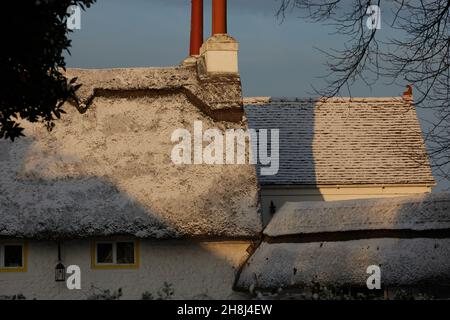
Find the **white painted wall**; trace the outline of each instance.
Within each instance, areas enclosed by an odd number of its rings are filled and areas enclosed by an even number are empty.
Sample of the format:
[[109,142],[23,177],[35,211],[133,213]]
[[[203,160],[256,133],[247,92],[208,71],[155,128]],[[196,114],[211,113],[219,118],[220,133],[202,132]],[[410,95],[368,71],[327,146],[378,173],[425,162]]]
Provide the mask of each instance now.
[[385,186],[373,186],[357,185],[355,186],[326,186],[312,187],[292,186],[288,187],[264,186],[261,189],[261,202],[264,226],[268,224],[272,217],[269,209],[272,200],[278,210],[287,202],[316,201],[333,201],[376,198],[397,197],[427,193],[432,191],[432,186],[421,185]]
[[91,240],[62,241],[62,254],[63,262],[66,267],[73,264],[80,266],[82,274],[82,289],[70,291],[66,287],[65,283],[59,283],[54,280],[55,268],[57,261],[57,244],[53,242],[46,242],[28,241],[28,271],[21,273],[0,273],[0,295],[7,295],[22,294],[28,299],[85,299],[94,292],[100,291],[92,289],[92,285],[100,289],[109,289],[114,291],[122,287],[123,293],[123,299],[140,299],[143,292],[148,291],[155,295],[165,282],[171,283],[175,292],[173,298],[178,299],[202,298],[231,299],[242,297],[239,293],[233,292],[232,288],[237,270],[249,254],[245,251],[251,243],[246,241],[219,242],[159,241],[141,240],[140,246],[141,262],[139,269],[121,270],[91,270]]

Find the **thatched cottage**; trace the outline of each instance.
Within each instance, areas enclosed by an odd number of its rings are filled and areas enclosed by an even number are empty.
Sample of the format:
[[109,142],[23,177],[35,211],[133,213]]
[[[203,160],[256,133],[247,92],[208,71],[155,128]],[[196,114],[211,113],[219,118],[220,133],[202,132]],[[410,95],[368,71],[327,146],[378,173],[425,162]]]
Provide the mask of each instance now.
[[[326,283],[359,285],[368,264],[381,264],[391,270],[402,267],[403,273],[388,272],[387,284],[426,283],[430,279],[448,279],[450,272],[449,219],[450,196],[428,194],[434,184],[412,97],[315,100],[253,98],[243,99],[237,64],[238,43],[226,33],[225,0],[214,1],[214,35],[203,44],[200,22],[202,18],[201,1],[193,2],[193,23],[191,39],[191,57],[177,67],[91,70],[70,69],[67,73],[81,84],[77,101],[68,102],[64,109],[67,113],[50,134],[40,126],[24,123],[26,137],[14,142],[0,140],[0,297],[21,294],[28,298],[87,298],[105,290],[121,290],[125,298],[140,299],[145,292],[156,297],[168,283],[175,298],[242,298],[241,292],[257,287],[270,289],[300,285],[318,277]],[[199,120],[205,129],[214,128],[224,133],[231,129],[279,129],[279,171],[273,176],[260,175],[260,164],[176,164],[170,159],[174,144],[172,133],[180,128],[190,129]],[[70,290],[60,276],[72,264],[81,269],[81,289]],[[384,199],[353,200],[379,197]]]

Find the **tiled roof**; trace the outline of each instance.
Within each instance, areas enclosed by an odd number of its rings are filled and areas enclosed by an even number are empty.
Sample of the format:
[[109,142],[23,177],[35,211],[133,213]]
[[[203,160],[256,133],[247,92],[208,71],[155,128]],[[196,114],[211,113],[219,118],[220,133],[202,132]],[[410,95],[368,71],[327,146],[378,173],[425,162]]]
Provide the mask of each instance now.
[[250,128],[280,129],[280,167],[278,173],[272,176],[259,176],[260,183],[266,185],[339,185],[364,184],[434,184],[434,179],[432,175],[419,123],[414,106],[410,100],[399,97],[390,97],[386,98],[335,98],[314,100],[257,98],[244,99],[245,110]]

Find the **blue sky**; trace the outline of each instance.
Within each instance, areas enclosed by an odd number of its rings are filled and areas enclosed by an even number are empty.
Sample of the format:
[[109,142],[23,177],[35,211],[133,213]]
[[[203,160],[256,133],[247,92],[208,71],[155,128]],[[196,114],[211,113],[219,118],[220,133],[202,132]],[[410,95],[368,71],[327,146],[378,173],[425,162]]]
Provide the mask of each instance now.
[[[327,49],[341,47],[346,38],[336,35],[330,35],[334,30],[323,25],[307,23],[298,17],[298,13],[289,14],[283,23],[275,15],[280,3],[278,0],[229,0],[229,34],[235,37],[240,43],[240,70],[243,82],[244,94],[248,96],[277,96],[304,97],[312,95],[311,85],[318,87],[323,86],[323,80],[318,78],[326,73],[324,56],[316,48]],[[67,57],[68,66],[93,68],[120,67],[166,66],[177,64],[185,58],[188,52],[190,13],[190,0],[98,0],[95,5],[82,14],[82,29],[74,32],[71,37],[73,41],[71,51],[72,55]],[[362,96],[396,96],[402,93],[403,87],[381,84],[370,89],[361,84],[356,85],[351,94]],[[210,1],[205,0],[205,38],[210,34],[211,16]]]
[[[304,21],[298,12],[289,13],[284,21],[279,20],[275,14],[280,4],[280,0],[228,0],[228,32],[240,42],[239,62],[244,94],[245,96],[308,97],[312,95],[312,87],[323,88],[326,82],[320,77],[328,73],[325,66],[326,58],[318,49],[342,48],[346,40],[343,36],[337,35],[332,27]],[[75,30],[71,35],[72,42],[71,55],[66,55],[67,67],[92,68],[166,66],[179,64],[188,55],[190,19],[190,0],[97,0],[96,4],[81,14],[81,30]],[[356,83],[351,90],[352,96],[400,96],[407,84],[392,85],[383,79],[370,89],[362,82]],[[211,1],[205,0],[205,38],[210,35],[211,25]],[[383,19],[380,35],[387,38],[393,35],[393,31]],[[432,115],[423,110],[418,110],[420,118],[432,119]]]

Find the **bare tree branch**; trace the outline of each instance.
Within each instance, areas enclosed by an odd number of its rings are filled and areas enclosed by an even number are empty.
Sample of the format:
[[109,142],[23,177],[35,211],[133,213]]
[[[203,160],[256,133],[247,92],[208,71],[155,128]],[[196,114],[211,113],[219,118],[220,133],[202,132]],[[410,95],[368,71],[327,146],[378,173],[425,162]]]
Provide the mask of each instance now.
[[[277,15],[284,20],[287,13],[298,9],[304,13],[303,17],[311,21],[327,23],[335,27],[337,33],[349,37],[343,50],[322,51],[326,54],[329,73],[325,75],[327,85],[319,90],[315,89],[316,93],[326,97],[338,95],[345,89],[349,90],[356,81],[362,81],[369,87],[381,78],[388,79],[393,83],[411,84],[415,89],[415,106],[429,109],[434,113],[436,121],[429,123],[430,127],[425,136],[433,163],[439,175],[448,180],[450,176],[450,71],[450,0],[393,0],[389,1],[351,0],[282,0]],[[402,36],[381,42],[377,38],[379,30],[367,27],[365,23],[368,19],[367,10],[372,5],[377,5],[385,12],[390,12],[389,25]]]

